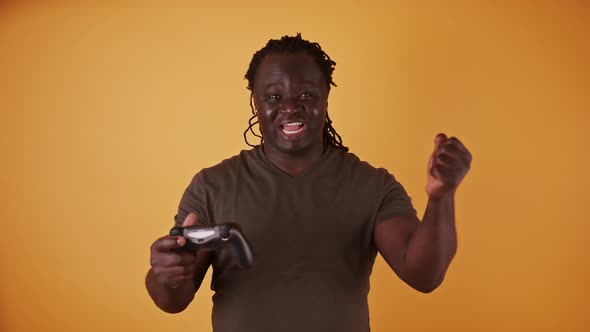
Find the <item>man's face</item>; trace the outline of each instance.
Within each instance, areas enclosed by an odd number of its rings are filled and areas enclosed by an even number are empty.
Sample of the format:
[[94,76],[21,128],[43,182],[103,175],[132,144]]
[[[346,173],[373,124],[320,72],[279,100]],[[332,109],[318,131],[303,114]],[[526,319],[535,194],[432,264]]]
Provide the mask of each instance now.
[[323,149],[323,128],[326,117],[328,92],[325,79],[319,67],[314,61],[312,57],[304,53],[297,53],[293,54],[270,54],[263,59],[256,72],[253,90],[254,100],[258,115],[258,119],[265,143],[265,151],[269,148],[276,152],[294,155],[306,154],[318,149]]

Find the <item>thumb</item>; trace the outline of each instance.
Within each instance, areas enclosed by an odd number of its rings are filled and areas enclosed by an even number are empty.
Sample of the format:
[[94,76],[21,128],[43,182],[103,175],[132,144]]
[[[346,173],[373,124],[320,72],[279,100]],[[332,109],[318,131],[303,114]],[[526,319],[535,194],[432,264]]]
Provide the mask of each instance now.
[[190,212],[186,217],[182,225],[182,227],[192,226],[197,225],[197,214],[193,212]]
[[442,142],[443,142],[447,140],[447,136],[443,133],[439,133],[435,138],[434,142],[435,146],[434,150],[436,151]]

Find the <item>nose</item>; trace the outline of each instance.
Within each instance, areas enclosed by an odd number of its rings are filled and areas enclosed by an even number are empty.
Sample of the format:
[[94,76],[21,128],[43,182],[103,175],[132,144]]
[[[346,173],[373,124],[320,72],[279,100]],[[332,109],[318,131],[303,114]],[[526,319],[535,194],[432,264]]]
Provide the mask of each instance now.
[[299,112],[299,111],[303,110],[303,105],[298,97],[292,97],[288,98],[284,98],[281,103],[280,112],[286,114]]

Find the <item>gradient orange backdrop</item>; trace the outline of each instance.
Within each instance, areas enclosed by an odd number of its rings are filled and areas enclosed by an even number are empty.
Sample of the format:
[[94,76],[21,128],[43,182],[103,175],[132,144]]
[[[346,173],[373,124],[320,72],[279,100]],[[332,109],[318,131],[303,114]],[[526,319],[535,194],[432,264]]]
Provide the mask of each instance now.
[[65,2],[0,4],[0,220],[3,224],[0,245],[0,331],[210,331],[210,274],[192,305],[182,314],[168,315],[156,309],[142,284],[148,267],[150,242],[169,231],[181,195],[194,173],[246,148],[241,138],[250,112],[244,74],[252,54],[269,39],[302,31],[304,37],[319,42],[337,63],[329,110],[335,126],[351,150],[374,165],[388,168],[405,185],[421,214],[425,207],[425,168],[435,134],[440,131],[460,137],[475,155],[472,170],[457,194],[459,251],[442,288],[425,296],[402,284],[379,258],[372,277],[370,308],[372,331],[590,331],[589,203],[588,146],[590,139],[590,7],[586,1],[557,2],[425,1],[411,2],[301,1],[279,7],[271,2],[220,3],[216,8],[184,2],[112,2],[108,4],[80,5]]

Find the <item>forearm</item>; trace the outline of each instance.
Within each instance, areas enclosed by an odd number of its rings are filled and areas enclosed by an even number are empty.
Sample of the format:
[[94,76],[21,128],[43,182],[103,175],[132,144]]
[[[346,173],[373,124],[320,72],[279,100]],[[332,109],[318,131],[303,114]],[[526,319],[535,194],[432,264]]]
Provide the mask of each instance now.
[[183,311],[190,303],[193,299],[196,291],[196,287],[194,281],[188,280],[176,288],[172,288],[167,285],[158,282],[153,273],[152,269],[150,269],[146,277],[146,287],[150,296],[156,305],[162,310],[169,313],[177,313]]
[[455,225],[454,200],[454,195],[452,193],[437,199],[430,199],[427,206],[423,219],[410,239],[404,258],[406,277],[420,290],[426,292],[430,292],[440,285],[443,279],[448,267],[456,252],[457,246],[457,241]]

